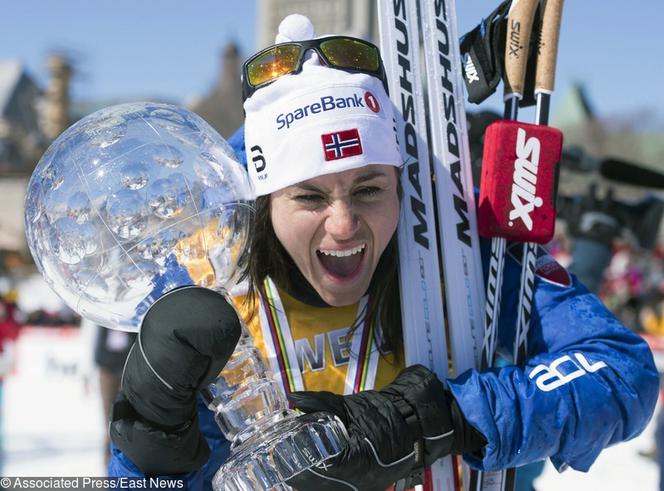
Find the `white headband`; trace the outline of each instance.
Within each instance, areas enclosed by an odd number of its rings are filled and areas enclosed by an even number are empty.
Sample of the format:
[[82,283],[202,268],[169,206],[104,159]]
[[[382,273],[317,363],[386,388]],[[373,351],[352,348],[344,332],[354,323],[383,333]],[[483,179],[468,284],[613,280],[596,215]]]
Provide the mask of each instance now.
[[[380,80],[369,74],[351,73],[321,65],[314,52],[305,63],[300,73],[283,76],[271,84],[258,90],[245,101],[245,143],[249,175],[258,196],[266,195],[283,188],[318,176],[376,164],[400,166],[401,162],[396,137],[392,105]],[[281,41],[299,40],[303,32],[311,36],[314,32],[302,23],[310,21],[303,16],[289,16],[281,23],[277,39]]]

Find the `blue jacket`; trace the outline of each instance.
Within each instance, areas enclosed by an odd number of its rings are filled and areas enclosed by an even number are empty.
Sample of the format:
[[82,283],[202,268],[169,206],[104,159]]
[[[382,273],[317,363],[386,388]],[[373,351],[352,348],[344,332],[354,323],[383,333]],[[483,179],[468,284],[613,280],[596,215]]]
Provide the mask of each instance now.
[[[482,458],[464,456],[472,465],[487,470],[518,466],[548,457],[559,470],[568,465],[578,470],[587,470],[605,447],[635,437],[645,428],[653,413],[658,393],[658,374],[649,348],[641,338],[628,330],[606,309],[599,299],[563,269],[541,249],[538,264],[531,324],[528,336],[528,358],[524,365],[510,365],[482,372],[471,370],[447,382],[467,420],[485,436],[488,442]],[[520,277],[520,263],[516,247],[511,247],[505,265],[499,328],[499,352],[510,358],[515,329]],[[228,446],[212,417],[201,401],[199,409],[200,424],[212,451],[211,460],[200,471],[185,476],[190,489],[211,489],[211,479],[228,454]],[[109,476],[141,476],[140,471],[115,447],[109,467]],[[488,241],[482,241],[482,255],[486,271],[490,248]],[[235,147],[243,148],[242,133],[237,133],[231,140]]]
[[[534,301],[530,328],[527,339],[528,357],[524,365],[510,365],[482,372],[471,370],[450,381],[449,386],[467,420],[487,438],[483,459],[465,456],[470,463],[486,471],[518,466],[549,457],[558,470],[568,466],[586,472],[604,447],[636,437],[647,424],[653,413],[658,394],[658,376],[650,349],[642,338],[625,328],[591,292],[540,248],[534,291]],[[505,265],[498,336],[499,351],[511,359],[515,330],[521,267],[517,244],[509,247]],[[482,255],[486,272],[490,248],[488,241],[482,241]]]

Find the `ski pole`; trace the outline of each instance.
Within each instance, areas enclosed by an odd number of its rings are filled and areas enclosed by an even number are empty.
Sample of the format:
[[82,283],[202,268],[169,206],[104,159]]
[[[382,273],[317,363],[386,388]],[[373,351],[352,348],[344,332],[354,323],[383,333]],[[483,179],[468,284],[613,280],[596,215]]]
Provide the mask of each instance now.
[[509,120],[517,120],[519,102],[523,97],[526,71],[529,52],[530,40],[534,19],[538,4],[538,0],[513,0],[508,16],[507,25],[505,53],[504,98],[504,119]]
[[[542,0],[543,14],[538,44],[535,90],[536,100],[536,111],[535,124],[544,126],[548,125],[551,94],[554,88],[555,68],[561,16],[562,12],[563,0]],[[532,285],[527,285],[528,281],[534,281],[535,262],[537,253],[536,246],[533,242],[527,242],[523,244],[521,292],[519,296],[519,316],[517,322],[517,334],[514,347],[514,363],[522,363],[527,355],[527,341],[528,325],[530,318],[530,309],[532,301]]]
[[[555,69],[561,16],[562,14],[563,0],[542,0],[543,13],[538,42],[538,54],[537,58],[535,90],[536,100],[536,125],[548,126],[551,93],[554,87]],[[515,336],[514,359],[515,364],[523,363],[527,356],[527,336],[529,328],[534,292],[534,282],[537,254],[537,244],[533,242],[525,242],[523,246],[522,259],[522,269],[517,322],[517,335]],[[511,467],[506,474],[506,490],[511,491],[515,489],[516,469]],[[557,149],[554,165],[559,161],[562,147],[562,134],[557,148],[553,147],[554,156]],[[552,237],[555,224],[555,208],[552,206],[552,216],[550,220]],[[551,197],[551,204],[555,203],[555,189],[550,189]]]
[[536,112],[536,123],[542,125],[548,125],[550,101],[554,88],[556,61],[562,11],[564,0],[543,0],[543,15],[538,46],[538,53],[536,69],[536,80],[535,93],[537,101]]
[[[491,188],[490,184],[497,182],[492,179],[485,159],[483,159],[482,179],[480,193],[479,224],[480,234],[492,238],[486,295],[485,314],[485,328],[479,369],[486,369],[493,366],[499,317],[506,245],[506,237],[498,235],[501,224],[496,224],[496,215],[490,211],[493,196],[505,191],[503,186]],[[504,78],[505,94],[504,119],[517,120],[518,105],[523,93],[532,27],[539,0],[514,0],[511,5],[507,20],[505,55],[505,73]],[[472,471],[470,478],[470,489],[474,491],[504,491],[506,472],[488,472]],[[489,139],[485,139],[484,155],[494,156],[493,147]]]

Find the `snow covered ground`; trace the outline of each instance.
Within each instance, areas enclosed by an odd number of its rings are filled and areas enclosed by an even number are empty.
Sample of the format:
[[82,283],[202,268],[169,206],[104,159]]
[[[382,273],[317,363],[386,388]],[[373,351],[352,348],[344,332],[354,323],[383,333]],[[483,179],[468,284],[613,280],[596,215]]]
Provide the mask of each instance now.
[[[2,476],[103,476],[105,472],[103,461],[103,437],[105,429],[97,382],[91,367],[91,343],[76,329],[42,328],[26,330],[20,338],[17,348],[17,363],[15,371],[5,382],[3,419],[5,458]],[[656,490],[658,479],[657,465],[638,455],[638,451],[647,449],[652,445],[653,423],[641,436],[630,442],[605,450],[588,474],[568,470],[560,475],[549,465],[536,483],[538,491],[645,490]]]
[[98,384],[92,369],[92,343],[85,339],[78,328],[51,328],[28,328],[21,333],[17,347],[15,371],[5,381],[3,395],[3,425],[5,455],[2,476],[104,476],[103,447],[105,425]]
[[638,438],[604,450],[587,474],[569,469],[559,474],[548,461],[543,474],[536,481],[535,486],[538,491],[624,491],[628,490],[651,491],[658,491],[658,467],[654,462],[639,455],[639,451],[649,450],[654,444],[655,418]]

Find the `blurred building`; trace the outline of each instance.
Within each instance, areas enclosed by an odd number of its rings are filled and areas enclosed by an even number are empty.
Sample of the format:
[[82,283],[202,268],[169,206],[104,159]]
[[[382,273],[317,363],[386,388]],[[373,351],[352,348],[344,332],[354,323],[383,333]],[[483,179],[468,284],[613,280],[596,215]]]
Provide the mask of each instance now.
[[18,61],[0,61],[0,277],[5,275],[11,264],[18,265],[22,263],[20,257],[27,257],[27,246],[24,235],[23,214],[23,205],[28,178],[45,147],[47,140],[41,127],[40,108],[42,92],[35,81]]
[[332,34],[345,34],[366,39],[377,39],[377,25],[375,0],[258,0],[257,5],[258,16],[257,45],[260,48],[273,44],[275,35],[279,24],[284,17],[290,14],[297,13],[305,15],[311,19],[315,27],[317,35]]
[[23,205],[25,197],[28,180],[28,176],[0,177],[0,276],[5,268],[3,263],[3,251],[10,251],[22,253],[27,253],[27,245],[24,230],[24,210]]
[[240,76],[241,66],[240,54],[237,45],[230,42],[223,51],[219,77],[208,94],[202,98],[190,104],[190,108],[204,119],[223,136],[227,138],[238,128],[243,124],[244,116],[242,105],[242,92]]
[[596,157],[615,157],[639,163],[657,170],[664,172],[664,132],[651,129],[644,129],[642,124],[648,115],[639,113],[628,115],[599,115],[591,101],[590,94],[582,84],[574,84],[566,92],[562,93],[560,102],[552,116],[551,124],[563,130],[566,145],[578,145]]
[[66,58],[54,54],[47,62],[52,75],[46,90],[41,89],[20,63],[13,61],[0,61],[0,275],[5,275],[10,262],[16,267],[20,267],[21,261],[14,261],[16,257],[29,258],[24,232],[23,207],[28,180],[33,170],[50,141],[59,135],[69,124],[69,81],[71,74],[71,67]]
[[47,61],[48,66],[51,76],[46,91],[45,103],[43,113],[43,124],[45,133],[50,142],[52,141],[70,125],[70,84],[72,73],[72,64],[64,55],[54,54],[49,57]]
[[0,61],[0,175],[30,174],[44,147],[44,136],[40,126],[38,107],[40,96],[40,89],[21,64],[15,61]]

